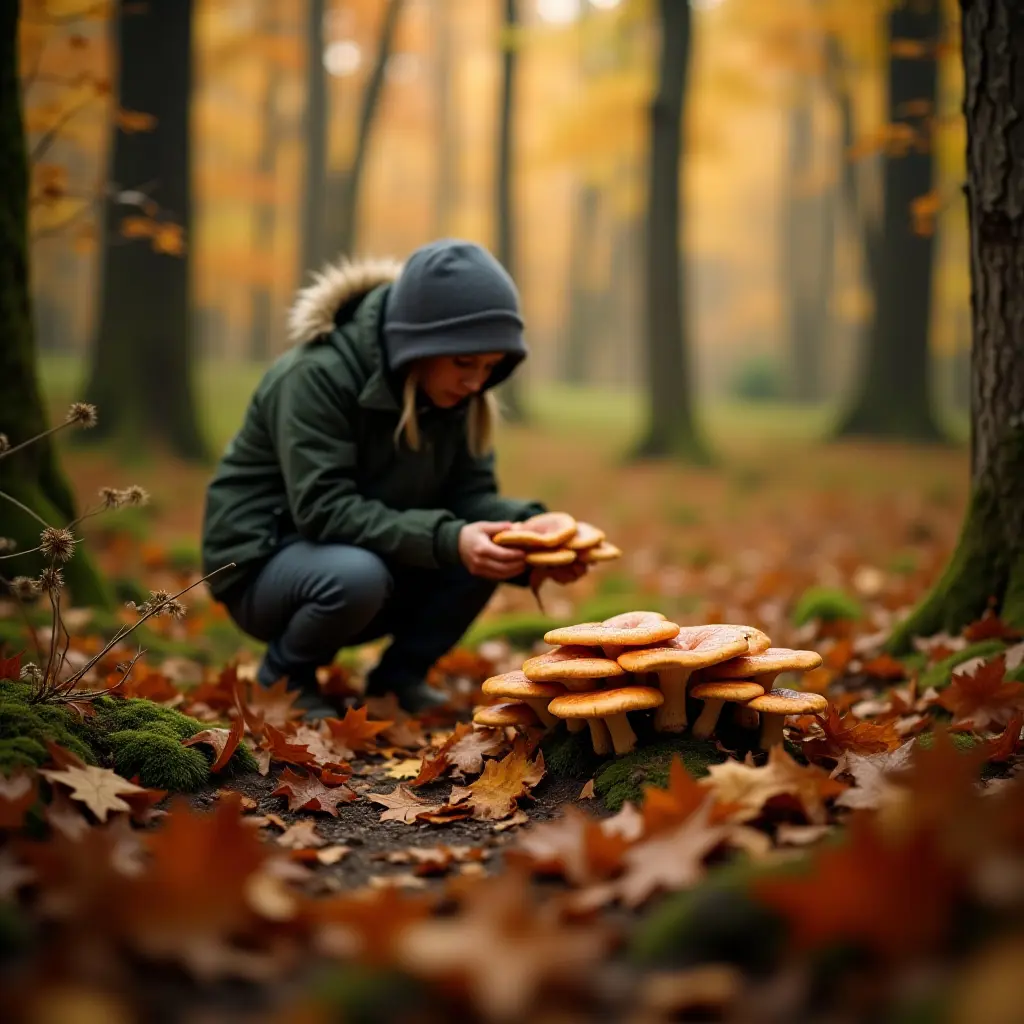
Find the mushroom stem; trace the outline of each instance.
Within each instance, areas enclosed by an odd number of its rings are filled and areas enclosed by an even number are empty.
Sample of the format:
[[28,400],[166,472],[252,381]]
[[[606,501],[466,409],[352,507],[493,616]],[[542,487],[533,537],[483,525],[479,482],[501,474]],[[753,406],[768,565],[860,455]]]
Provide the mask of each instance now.
[[761,722],[760,745],[763,750],[768,750],[773,746],[781,746],[784,741],[784,727],[786,715],[766,712],[761,712]]
[[599,755],[606,756],[613,752],[613,746],[609,730],[603,719],[590,717],[587,721],[592,741],[594,752]]
[[755,710],[750,708],[746,705],[737,705],[735,712],[735,720],[738,726],[745,729],[752,730],[757,728],[759,724],[759,713]]
[[550,713],[547,708],[549,702],[549,698],[524,698],[523,702],[527,704],[532,708],[543,725],[547,728],[552,728],[559,722],[558,718]]
[[629,753],[635,748],[637,737],[628,720],[627,714],[623,712],[619,714],[609,716],[603,720],[607,727],[616,755],[621,755]]
[[705,700],[700,714],[694,723],[692,731],[694,738],[707,739],[712,735],[725,702],[725,699],[709,698]]
[[579,718],[566,719],[566,726],[569,733],[577,733],[586,730],[586,724],[584,720]]
[[655,730],[661,732],[684,732],[688,724],[686,704],[687,686],[692,670],[688,668],[680,668],[662,669],[658,674],[658,684],[665,697],[664,703],[656,710],[654,721]]
[[624,645],[613,645],[607,644],[602,646],[602,651],[605,657],[614,660],[626,649]]

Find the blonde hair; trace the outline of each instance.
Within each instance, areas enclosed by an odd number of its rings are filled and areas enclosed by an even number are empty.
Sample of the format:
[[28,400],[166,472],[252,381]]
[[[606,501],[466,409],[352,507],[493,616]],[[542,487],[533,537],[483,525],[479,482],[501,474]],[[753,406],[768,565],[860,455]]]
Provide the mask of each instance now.
[[[472,397],[469,401],[467,416],[467,447],[475,458],[489,453],[492,448],[494,431],[499,415],[499,408],[493,393],[489,390]],[[418,367],[413,366],[405,377],[401,415],[394,436],[396,446],[402,437],[411,450],[418,451],[420,447],[420,435],[417,408],[417,395],[419,383]]]

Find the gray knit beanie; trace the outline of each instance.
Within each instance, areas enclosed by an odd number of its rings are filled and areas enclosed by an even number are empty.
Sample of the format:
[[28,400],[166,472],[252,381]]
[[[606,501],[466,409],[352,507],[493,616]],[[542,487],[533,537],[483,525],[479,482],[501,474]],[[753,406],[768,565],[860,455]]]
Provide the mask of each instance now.
[[444,239],[422,246],[410,255],[388,296],[383,329],[386,356],[391,370],[399,370],[419,358],[487,353],[505,354],[485,386],[491,387],[505,379],[527,355],[517,289],[509,274],[487,250],[472,242]]

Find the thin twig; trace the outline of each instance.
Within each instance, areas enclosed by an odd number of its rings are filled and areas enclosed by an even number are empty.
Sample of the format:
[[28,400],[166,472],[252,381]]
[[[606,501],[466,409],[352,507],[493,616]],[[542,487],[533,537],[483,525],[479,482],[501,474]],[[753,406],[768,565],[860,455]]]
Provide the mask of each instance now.
[[0,496],[16,506],[42,524],[43,528],[51,526],[43,518],[30,508],[6,492],[0,489]]
[[222,566],[174,594],[146,613],[135,623],[118,631],[114,638],[84,666],[69,679],[76,682],[124,638],[150,618],[155,615],[170,602],[178,599],[185,593],[209,579],[216,574],[226,569],[234,567],[236,563],[229,563]]
[[37,663],[41,665],[45,658],[42,646],[25,604],[14,590],[11,581],[4,577],[0,576],[0,581],[9,588],[17,606],[36,651],[37,659]]
[[0,460],[4,459],[25,448],[71,425],[73,421],[65,420],[65,421],[45,430],[38,434],[18,444],[5,449],[0,454]]
[[5,555],[0,555],[0,561],[38,552],[42,550],[41,545],[30,549],[19,550]]
[[58,625],[60,619],[59,610],[59,591],[52,590],[47,592],[50,600],[52,612],[52,619],[50,643],[50,649],[44,674],[42,688],[44,701],[51,691],[51,673],[59,634]]
[[118,689],[127,679],[139,658],[146,653],[145,649],[140,648],[125,669],[120,679],[114,684],[100,691],[76,691],[72,689],[66,689],[54,696],[53,700],[69,702],[75,700],[92,700],[98,697],[106,695]]

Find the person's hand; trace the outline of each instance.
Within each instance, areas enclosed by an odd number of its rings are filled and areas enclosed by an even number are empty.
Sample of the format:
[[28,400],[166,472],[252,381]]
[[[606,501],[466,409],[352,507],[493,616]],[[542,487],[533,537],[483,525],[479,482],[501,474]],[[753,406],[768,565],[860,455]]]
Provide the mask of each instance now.
[[510,579],[522,573],[526,569],[525,554],[521,551],[495,544],[492,539],[497,534],[511,526],[510,522],[497,522],[479,521],[466,524],[460,531],[458,542],[459,555],[463,563],[471,574],[482,578],[501,581]]
[[560,585],[568,585],[575,582],[588,573],[589,564],[576,561],[565,566],[539,567],[533,571],[538,574],[536,577],[538,585],[545,580],[549,579]]

